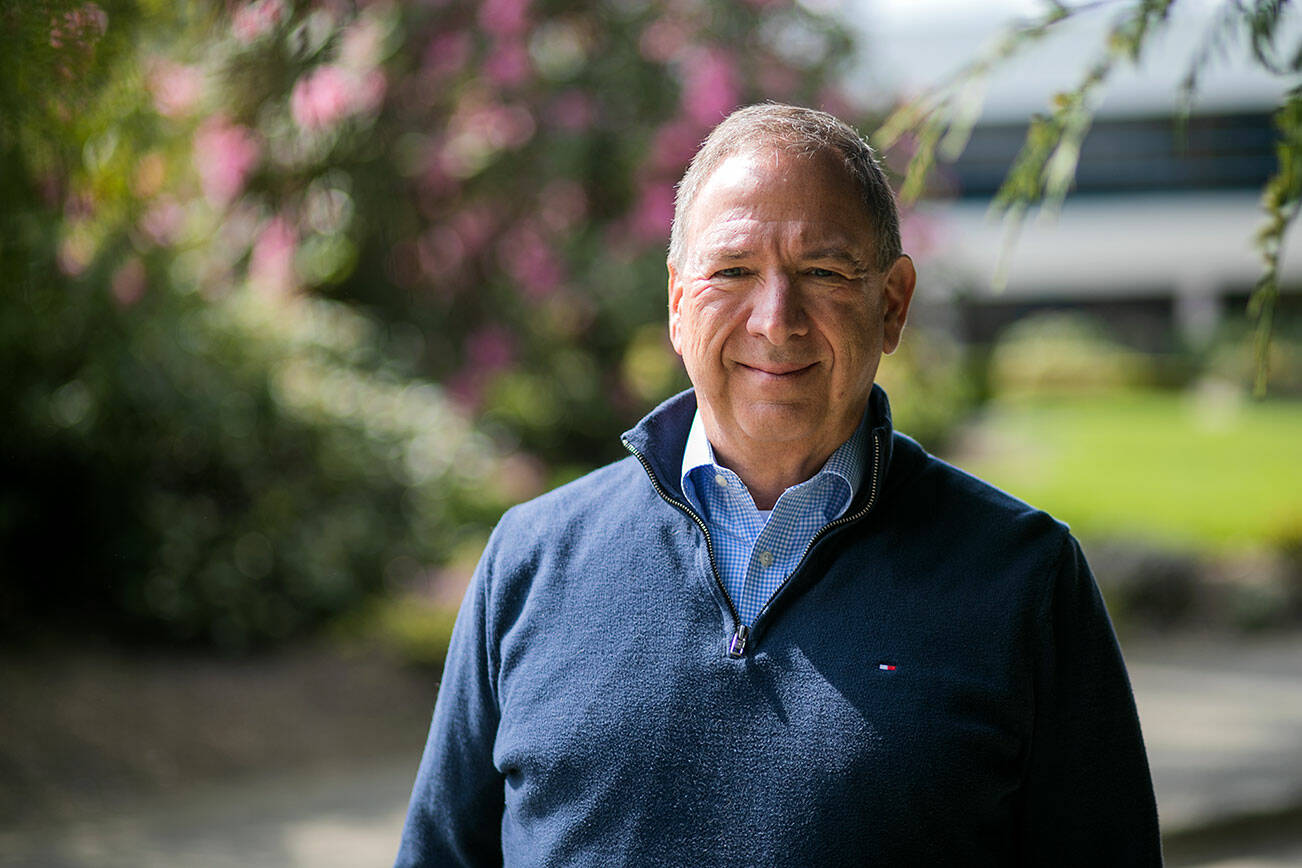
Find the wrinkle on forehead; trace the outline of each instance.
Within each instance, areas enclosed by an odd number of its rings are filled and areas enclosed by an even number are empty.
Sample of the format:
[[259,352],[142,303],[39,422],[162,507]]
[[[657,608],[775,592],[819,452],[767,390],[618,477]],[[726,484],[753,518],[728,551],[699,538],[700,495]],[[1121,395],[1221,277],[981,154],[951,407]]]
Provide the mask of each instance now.
[[801,220],[777,221],[762,221],[743,216],[739,212],[745,209],[738,209],[708,227],[692,246],[691,264],[741,261],[773,251],[797,261],[838,261],[849,267],[857,274],[870,273],[868,259],[870,240],[859,239],[835,226],[809,223]]
[[831,252],[834,258],[852,263],[857,271],[867,272],[874,243],[870,219],[863,209],[843,168],[830,154],[798,155],[778,149],[753,149],[729,156],[714,171],[703,186],[692,211],[687,247],[687,261],[694,264],[723,255],[738,259],[734,254],[779,250],[783,255],[809,259]]

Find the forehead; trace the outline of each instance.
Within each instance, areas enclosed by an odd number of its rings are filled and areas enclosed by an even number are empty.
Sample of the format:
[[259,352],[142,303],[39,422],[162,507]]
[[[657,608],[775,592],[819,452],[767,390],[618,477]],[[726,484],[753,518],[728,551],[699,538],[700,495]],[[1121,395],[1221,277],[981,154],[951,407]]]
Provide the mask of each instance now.
[[773,236],[778,240],[865,249],[872,243],[872,227],[854,181],[845,165],[832,154],[797,155],[774,149],[744,151],[727,157],[706,179],[693,204],[685,240],[689,250],[728,244],[752,236]]

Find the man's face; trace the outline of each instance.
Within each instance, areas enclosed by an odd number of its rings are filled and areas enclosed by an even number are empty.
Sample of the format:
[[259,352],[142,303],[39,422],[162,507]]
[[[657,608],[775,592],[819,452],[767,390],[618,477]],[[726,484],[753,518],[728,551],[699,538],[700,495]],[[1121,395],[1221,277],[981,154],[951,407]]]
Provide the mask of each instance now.
[[852,434],[864,410],[881,354],[895,350],[904,322],[914,283],[912,263],[903,256],[883,275],[876,269],[874,233],[845,168],[829,155],[802,157],[760,148],[729,157],[707,178],[687,216],[683,262],[669,267],[669,325],[673,347],[683,358],[712,444],[723,460],[752,460],[773,454],[775,448],[795,450],[821,461]]

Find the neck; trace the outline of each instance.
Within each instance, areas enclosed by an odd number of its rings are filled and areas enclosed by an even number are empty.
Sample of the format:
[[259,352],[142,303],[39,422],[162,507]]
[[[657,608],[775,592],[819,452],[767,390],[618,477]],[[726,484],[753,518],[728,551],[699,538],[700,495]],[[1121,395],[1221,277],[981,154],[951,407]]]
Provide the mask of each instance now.
[[742,453],[720,448],[711,441],[717,462],[735,472],[747,487],[757,508],[763,510],[772,509],[777,500],[786,489],[810,479],[826,462],[836,447],[814,454],[794,455],[789,444],[775,444],[776,448],[750,451]]

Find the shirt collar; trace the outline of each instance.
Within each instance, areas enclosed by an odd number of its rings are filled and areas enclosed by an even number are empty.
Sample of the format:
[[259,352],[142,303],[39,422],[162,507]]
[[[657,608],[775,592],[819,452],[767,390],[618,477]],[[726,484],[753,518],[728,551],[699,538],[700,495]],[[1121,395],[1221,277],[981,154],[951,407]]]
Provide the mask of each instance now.
[[[828,518],[835,519],[844,513],[857,494],[863,471],[865,456],[865,446],[868,435],[868,418],[869,414],[865,413],[855,431],[849,439],[835,450],[822,467],[811,479],[828,473],[842,479],[848,488],[848,494]],[[695,413],[684,450],[680,481],[684,493],[700,509],[690,477],[693,471],[701,467],[717,468],[712,447],[708,440],[699,409]]]
[[712,446],[708,441],[704,428],[701,415],[698,408],[695,414],[690,428],[684,452],[681,476],[685,480],[693,469],[702,466],[713,466],[715,462]]

